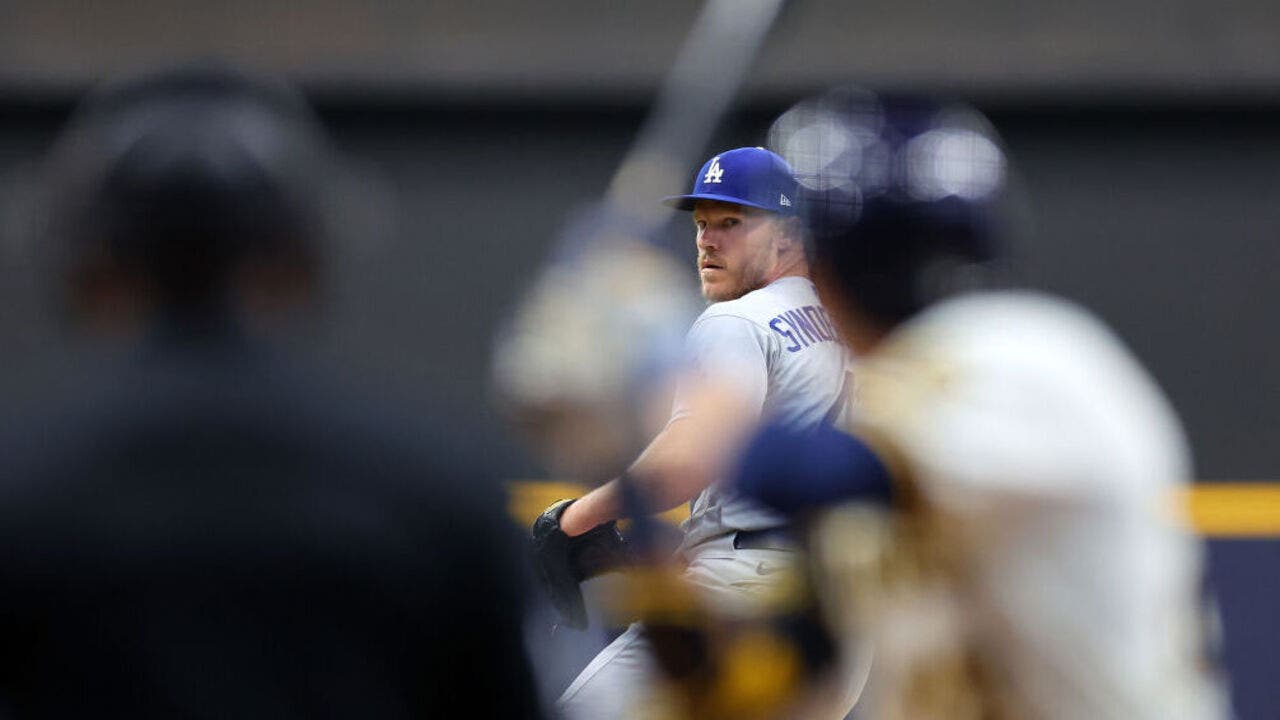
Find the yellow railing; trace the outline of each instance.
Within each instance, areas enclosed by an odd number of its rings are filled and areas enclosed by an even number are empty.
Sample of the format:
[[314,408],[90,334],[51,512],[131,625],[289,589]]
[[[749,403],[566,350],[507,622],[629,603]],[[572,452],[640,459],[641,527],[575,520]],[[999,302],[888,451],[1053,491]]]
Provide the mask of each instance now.
[[1187,493],[1187,506],[1191,522],[1198,532],[1206,536],[1222,538],[1253,538],[1280,537],[1280,482],[1244,482],[1218,483],[1198,483],[1190,487]]
[[[1203,535],[1218,538],[1280,538],[1280,482],[1241,482],[1223,483],[1198,483],[1188,488],[1181,502],[1194,528]],[[542,510],[557,499],[577,497],[586,491],[586,487],[577,483],[533,480],[521,480],[508,483],[509,513],[524,526],[528,526]],[[687,506],[683,505],[662,515],[668,521],[678,523],[688,516]]]
[[[508,511],[513,518],[523,526],[529,526],[545,508],[557,500],[567,498],[575,498],[585,493],[589,488],[585,485],[569,482],[530,480],[520,480],[508,482]],[[688,505],[682,505],[661,515],[665,520],[677,524],[689,516]]]

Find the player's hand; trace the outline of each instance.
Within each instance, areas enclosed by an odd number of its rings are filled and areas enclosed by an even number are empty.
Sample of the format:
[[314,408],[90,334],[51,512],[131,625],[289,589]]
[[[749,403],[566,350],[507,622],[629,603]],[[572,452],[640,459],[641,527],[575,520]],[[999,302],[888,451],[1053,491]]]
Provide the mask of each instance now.
[[564,511],[574,500],[560,500],[550,506],[534,521],[531,530],[535,571],[538,578],[565,624],[576,629],[584,629],[588,623],[585,605],[580,587],[582,581],[631,563],[631,553],[627,543],[613,522],[604,523],[581,535],[570,537],[560,529],[560,519]]

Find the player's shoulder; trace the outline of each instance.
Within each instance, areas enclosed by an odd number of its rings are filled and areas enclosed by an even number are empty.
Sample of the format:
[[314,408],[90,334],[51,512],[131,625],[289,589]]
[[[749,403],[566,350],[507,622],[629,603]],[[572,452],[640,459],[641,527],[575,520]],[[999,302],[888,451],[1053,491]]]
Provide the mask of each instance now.
[[787,311],[808,306],[819,306],[819,301],[813,283],[805,277],[790,276],[781,278],[766,286],[747,293],[735,299],[713,303],[701,314],[695,324],[718,318],[740,318],[765,328],[772,319]]
[[973,370],[984,369],[1006,373],[1017,368],[1022,372],[1056,379],[1069,374],[1092,374],[1130,371],[1119,369],[1124,366],[1135,366],[1136,362],[1122,340],[1101,320],[1086,309],[1065,299],[1037,292],[1020,290],[971,293],[940,303],[909,323],[904,344],[933,357],[942,357]]
[[[906,325],[875,352],[874,365],[862,367],[863,388],[877,384],[890,390],[871,389],[860,396],[864,416],[874,404],[905,417],[922,417],[931,407],[927,401],[921,403],[922,413],[902,413],[893,403],[905,397],[964,399],[991,419],[1018,417],[1026,426],[1073,440],[1063,444],[1064,462],[1088,461],[1067,451],[1073,447],[1091,448],[1092,457],[1110,457],[1114,464],[1165,468],[1149,477],[1180,477],[1187,462],[1184,435],[1175,411],[1156,382],[1121,337],[1087,309],[1065,299],[1031,291],[994,291],[967,294],[936,304]],[[946,394],[931,389],[946,386]],[[964,430],[956,425],[957,438]]]
[[1112,339],[1111,331],[1103,322],[1086,309],[1066,299],[1034,291],[1015,290],[1006,291],[971,293],[939,304],[925,312],[919,324],[930,332],[943,332],[957,338],[967,337],[976,341],[1020,337],[1027,340],[1057,338],[1072,340],[1093,337],[1100,341]]

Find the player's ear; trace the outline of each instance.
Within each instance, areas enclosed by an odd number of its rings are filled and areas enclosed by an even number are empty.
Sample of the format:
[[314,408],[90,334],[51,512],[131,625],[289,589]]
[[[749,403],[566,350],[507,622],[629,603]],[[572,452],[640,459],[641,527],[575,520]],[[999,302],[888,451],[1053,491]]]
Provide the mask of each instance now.
[[802,226],[798,218],[784,216],[775,217],[775,238],[780,252],[788,251],[794,247],[798,248],[802,246]]

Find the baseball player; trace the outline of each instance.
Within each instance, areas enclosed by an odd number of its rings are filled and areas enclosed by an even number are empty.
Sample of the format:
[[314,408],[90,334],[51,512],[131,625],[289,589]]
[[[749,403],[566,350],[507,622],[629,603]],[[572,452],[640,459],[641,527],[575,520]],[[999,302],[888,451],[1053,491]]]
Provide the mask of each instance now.
[[492,471],[451,438],[457,419],[405,413],[368,398],[348,376],[325,370],[286,334],[313,309],[325,246],[337,238],[328,216],[344,166],[303,96],[283,83],[214,62],[195,62],[108,81],[84,98],[49,155],[40,238],[61,262],[48,279],[63,299],[69,327],[108,342],[112,353],[79,346],[88,359],[69,386],[46,387],[36,407],[6,407],[0,427],[0,703],[10,717],[539,718],[543,716],[522,642],[521,535],[500,515],[501,495]]
[[[845,430],[803,436],[767,429],[750,444],[734,485],[745,494],[789,511],[851,499],[893,508],[879,526],[865,509],[828,514],[814,543],[844,629],[873,633],[877,657],[862,705],[877,718],[1222,718],[1222,696],[1203,669],[1197,590],[1199,550],[1173,523],[1164,502],[1189,475],[1188,451],[1176,417],[1151,378],[1098,319],[1062,300],[1027,291],[978,289],[998,254],[991,230],[1007,167],[999,142],[973,110],[926,101],[836,93],[799,106],[786,120],[783,134],[809,146],[840,150],[805,161],[806,222],[813,237],[821,293],[840,331],[859,355],[858,417]],[[847,162],[851,153],[876,162]]]
[[[692,213],[702,294],[711,303],[687,333],[687,352],[693,371],[677,392],[671,419],[627,472],[631,482],[655,511],[694,500],[678,552],[687,565],[684,576],[718,604],[748,606],[769,584],[770,576],[791,558],[793,545],[783,530],[783,518],[735,495],[716,481],[717,462],[731,451],[734,429],[763,416],[792,426],[812,427],[840,405],[847,355],[816,295],[796,213],[796,185],[786,162],[763,148],[747,147],[722,152],[706,162],[695,177],[693,193],[666,199],[667,204]],[[558,602],[569,624],[586,625],[576,581],[595,574],[625,554],[612,522],[624,515],[623,486],[615,479],[576,500],[560,502],[548,509],[533,528],[539,568],[550,587],[570,588]],[[629,716],[652,674],[647,644],[635,624],[592,660],[558,701],[566,717],[599,719]],[[728,389],[734,401],[733,421],[708,427],[700,413],[700,392],[712,385]]]

